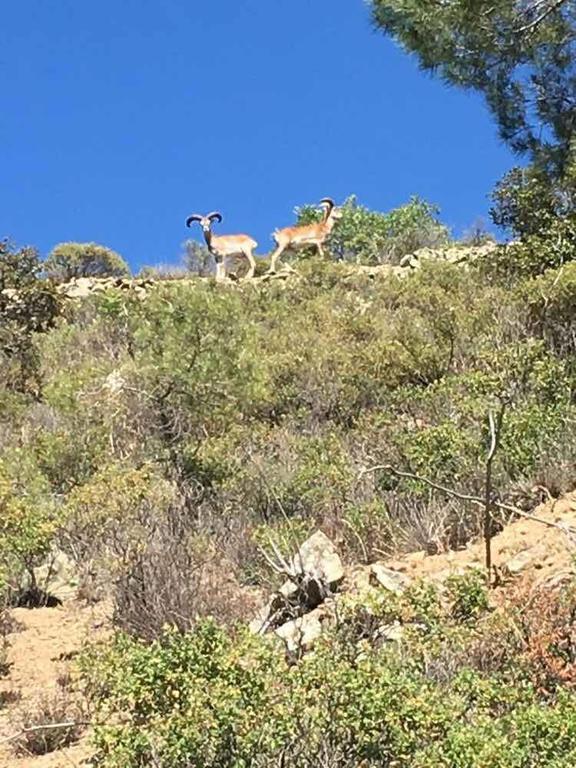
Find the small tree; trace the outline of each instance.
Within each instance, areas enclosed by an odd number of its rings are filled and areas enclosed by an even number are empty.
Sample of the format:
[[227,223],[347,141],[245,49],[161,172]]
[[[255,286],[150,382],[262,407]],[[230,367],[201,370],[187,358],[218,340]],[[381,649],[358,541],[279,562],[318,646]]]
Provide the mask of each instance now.
[[187,270],[192,273],[201,276],[205,276],[210,274],[212,270],[212,257],[207,247],[203,244],[190,239],[183,244],[185,249],[184,260]]
[[564,180],[553,180],[541,169],[533,165],[526,168],[512,168],[497,184],[492,194],[493,205],[490,212],[492,219],[496,225],[511,232],[516,236],[522,238],[532,235],[544,234],[561,218],[574,213],[576,209],[576,188],[569,174]]
[[44,264],[44,268],[47,275],[59,281],[66,281],[80,277],[121,277],[130,275],[130,270],[124,259],[116,252],[104,246],[94,243],[84,243],[69,242],[59,244],[52,250]]
[[0,367],[4,384],[10,388],[21,391],[33,390],[38,394],[39,380],[39,365],[34,335],[48,330],[53,326],[60,311],[60,301],[52,285],[39,277],[41,267],[37,252],[32,248],[15,249],[3,240],[0,244]]
[[34,569],[41,561],[48,551],[58,524],[56,511],[49,496],[46,482],[32,463],[21,459],[17,462],[7,460],[6,453],[0,460],[0,596],[9,588],[17,593],[22,582],[22,576],[26,573],[31,591],[38,597]]

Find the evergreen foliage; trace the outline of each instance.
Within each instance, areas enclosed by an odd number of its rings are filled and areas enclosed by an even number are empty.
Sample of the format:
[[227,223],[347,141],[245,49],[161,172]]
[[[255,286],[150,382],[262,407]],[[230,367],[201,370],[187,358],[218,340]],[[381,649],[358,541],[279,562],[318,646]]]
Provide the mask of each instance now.
[[36,335],[50,329],[55,323],[60,310],[60,302],[51,284],[40,279],[41,267],[37,252],[31,248],[16,249],[4,240],[0,246],[0,381],[9,390],[38,392],[39,382],[39,361],[37,353]]
[[67,242],[55,246],[44,263],[44,270],[48,276],[60,282],[64,282],[81,277],[119,277],[128,276],[130,272],[128,265],[118,253],[104,246],[94,243],[83,243]]
[[571,0],[530,0],[520,3],[515,0],[450,0],[444,3],[433,0],[372,0],[373,18],[376,26],[396,39],[410,53],[415,54],[423,68],[439,75],[450,84],[476,90],[483,94],[496,121],[502,137],[515,152],[526,155],[553,176],[563,177],[574,161],[574,114],[576,107],[576,83],[575,56],[576,10]]

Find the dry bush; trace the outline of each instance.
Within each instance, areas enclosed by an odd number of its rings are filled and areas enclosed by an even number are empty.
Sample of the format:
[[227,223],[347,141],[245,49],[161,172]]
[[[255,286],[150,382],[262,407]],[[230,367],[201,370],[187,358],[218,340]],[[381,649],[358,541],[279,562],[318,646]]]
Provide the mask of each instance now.
[[156,281],[187,280],[191,279],[191,273],[189,269],[184,266],[165,263],[160,263],[156,265],[143,267],[138,276],[139,279],[152,280]]
[[[275,768],[279,765],[285,768],[358,768],[359,760],[352,735],[340,743],[333,736],[327,735],[315,747],[315,751],[311,752],[309,742],[310,736],[307,724],[303,723],[299,727],[299,734],[281,750],[279,758],[274,759],[269,756],[257,757],[254,763],[254,768]],[[360,764],[369,767],[373,763],[365,762]]]
[[19,755],[43,755],[68,746],[79,739],[84,729],[85,721],[85,714],[77,698],[66,690],[58,689],[55,693],[44,695],[26,710],[21,712],[17,723],[20,733],[14,741],[14,750]]
[[535,684],[542,692],[552,693],[560,687],[574,688],[576,684],[576,586],[571,579],[570,582],[551,587],[544,585],[531,589],[525,586],[518,589],[512,598],[512,605],[516,609],[518,628],[523,640],[522,659],[528,666]]
[[149,518],[147,540],[138,546],[123,551],[124,565],[117,579],[115,589],[115,622],[120,628],[149,641],[160,635],[168,624],[186,632],[201,618],[211,616],[221,623],[229,624],[252,617],[258,597],[251,589],[241,587],[238,578],[238,567],[232,558],[234,547],[230,532],[222,529],[210,531],[210,526],[192,518],[186,504],[180,500],[172,503],[162,516]]
[[0,678],[9,674],[11,664],[8,661],[8,652],[9,644],[8,635],[13,633],[19,631],[20,627],[18,623],[13,617],[5,604],[0,607]]
[[385,502],[388,513],[387,550],[389,554],[425,550],[429,555],[461,548],[469,541],[481,533],[481,514],[476,508],[459,501],[448,499],[437,494],[430,494],[426,496],[407,493],[390,492],[385,495]]
[[21,700],[21,693],[15,690],[4,690],[0,692],[0,710],[10,706]]
[[572,429],[567,429],[553,454],[549,452],[542,456],[533,476],[530,490],[535,489],[537,493],[533,494],[536,502],[547,500],[549,498],[538,498],[538,494],[542,493],[542,489],[546,489],[551,497],[557,498],[566,493],[573,491],[576,487],[576,474],[574,458],[576,454],[576,438]]
[[250,557],[248,522],[244,516],[231,513],[212,498],[202,501],[203,491],[183,481],[167,481],[151,464],[135,469],[122,465],[111,465],[91,478],[90,482],[76,488],[69,494],[65,511],[66,525],[60,536],[62,546],[78,563],[80,575],[80,596],[90,602],[96,602],[107,594],[113,594],[116,625],[131,633],[149,639],[156,637],[167,624],[187,631],[200,616],[210,615],[226,623],[250,614],[254,602],[249,592],[241,589],[237,575]]
[[6,603],[2,604],[0,600],[0,637],[2,640],[6,640],[7,635],[17,632],[21,627],[8,608]]
[[451,683],[463,669],[475,670],[485,676],[501,673],[505,670],[516,668],[518,657],[522,650],[522,641],[515,623],[511,617],[502,612],[496,612],[475,621],[473,627],[459,628],[451,634],[442,638],[434,652],[428,652],[425,662],[426,677],[443,685]]

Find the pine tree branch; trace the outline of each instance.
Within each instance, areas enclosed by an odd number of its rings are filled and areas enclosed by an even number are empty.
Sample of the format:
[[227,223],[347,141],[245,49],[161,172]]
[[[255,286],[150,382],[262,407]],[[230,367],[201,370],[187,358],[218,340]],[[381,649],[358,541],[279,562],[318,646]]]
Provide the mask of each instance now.
[[519,34],[525,34],[533,31],[551,15],[557,11],[567,0],[554,0],[554,2],[542,11],[539,16],[523,26],[516,29],[515,32]]

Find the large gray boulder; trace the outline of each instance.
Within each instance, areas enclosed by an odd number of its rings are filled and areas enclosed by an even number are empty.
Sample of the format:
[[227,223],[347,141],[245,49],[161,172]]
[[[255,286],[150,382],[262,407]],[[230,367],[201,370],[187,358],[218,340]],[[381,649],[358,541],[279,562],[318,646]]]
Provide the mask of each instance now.
[[344,577],[344,567],[333,543],[322,531],[318,530],[302,544],[291,563],[295,573],[307,574],[322,582],[330,589],[334,589],[340,584]]
[[310,612],[320,605],[337,590],[344,577],[344,567],[333,543],[322,531],[317,531],[302,544],[292,559],[284,563],[285,568],[277,570],[290,576],[272,597],[260,616],[250,625],[253,631],[260,633],[275,629]]

